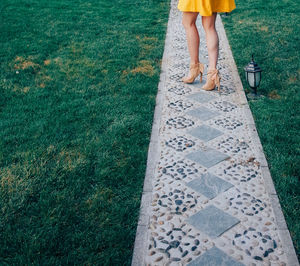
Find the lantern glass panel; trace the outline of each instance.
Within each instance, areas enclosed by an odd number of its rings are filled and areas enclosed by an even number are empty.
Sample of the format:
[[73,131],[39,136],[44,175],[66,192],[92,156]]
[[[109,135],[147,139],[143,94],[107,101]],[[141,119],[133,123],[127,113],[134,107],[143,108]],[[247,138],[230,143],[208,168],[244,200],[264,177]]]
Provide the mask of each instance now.
[[254,86],[255,88],[255,78],[254,80],[255,76],[255,73],[251,72],[249,72],[248,75],[248,80],[249,86],[253,88]]
[[260,83],[261,77],[261,72],[256,72],[255,75],[255,80],[256,82],[255,87],[258,87]]
[[247,83],[248,81],[248,73],[249,72],[245,71],[245,76]]

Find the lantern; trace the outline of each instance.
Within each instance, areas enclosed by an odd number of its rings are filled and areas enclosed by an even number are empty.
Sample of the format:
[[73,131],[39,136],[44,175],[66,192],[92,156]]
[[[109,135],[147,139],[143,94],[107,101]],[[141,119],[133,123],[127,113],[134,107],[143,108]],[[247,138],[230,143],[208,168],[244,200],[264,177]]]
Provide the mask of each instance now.
[[254,63],[253,55],[252,53],[252,59],[250,63],[244,68],[246,77],[246,79],[249,85],[254,91],[255,95],[257,94],[257,87],[259,86],[261,79],[261,74],[262,70],[261,69],[255,61]]

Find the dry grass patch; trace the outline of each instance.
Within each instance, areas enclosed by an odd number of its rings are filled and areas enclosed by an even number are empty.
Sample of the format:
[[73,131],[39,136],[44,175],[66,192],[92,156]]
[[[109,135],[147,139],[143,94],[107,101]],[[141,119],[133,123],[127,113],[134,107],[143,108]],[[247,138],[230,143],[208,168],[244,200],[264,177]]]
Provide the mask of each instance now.
[[272,90],[274,91],[271,91],[268,95],[269,98],[274,99],[280,99],[281,97],[277,92],[277,90]]
[[28,57],[28,59],[26,59],[21,56],[16,56],[16,57],[14,61],[14,69],[19,70],[23,70],[27,69],[31,67],[34,69],[39,69],[40,67],[40,65],[36,63],[34,63],[32,57]]
[[69,149],[71,150],[63,149],[65,150],[60,151],[57,157],[57,163],[63,165],[64,170],[71,171],[75,169],[78,166],[86,162],[86,158],[80,151],[74,150]]
[[259,28],[260,31],[268,32],[269,30],[268,26],[262,26],[260,27]]
[[14,84],[13,87],[13,92],[18,93],[28,93],[30,91],[30,87],[28,86],[22,87],[18,84]]
[[51,64],[51,60],[49,59],[45,60],[44,61],[44,65],[47,66]]
[[143,74],[147,76],[153,76],[155,72],[154,68],[149,60],[143,60],[139,61],[139,66],[138,66],[130,71],[130,72],[134,74],[138,73]]

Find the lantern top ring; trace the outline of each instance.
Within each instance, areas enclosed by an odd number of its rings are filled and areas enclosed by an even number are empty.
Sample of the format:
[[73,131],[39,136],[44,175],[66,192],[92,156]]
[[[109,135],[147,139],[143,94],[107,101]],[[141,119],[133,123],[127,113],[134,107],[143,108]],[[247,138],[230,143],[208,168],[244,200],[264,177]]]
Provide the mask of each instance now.
[[253,53],[252,55],[252,59],[250,63],[245,67],[244,68],[245,71],[249,73],[251,73],[262,72],[261,68],[258,65],[254,60],[253,57]]

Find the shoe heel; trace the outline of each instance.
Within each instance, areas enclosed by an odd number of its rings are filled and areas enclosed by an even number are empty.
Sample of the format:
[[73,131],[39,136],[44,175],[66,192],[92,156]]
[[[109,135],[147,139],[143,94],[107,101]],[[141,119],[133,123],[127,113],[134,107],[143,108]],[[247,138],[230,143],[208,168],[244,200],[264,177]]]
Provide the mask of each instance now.
[[218,89],[218,92],[220,92],[220,79],[221,79],[217,74],[216,81],[216,85]]
[[202,83],[203,74],[204,70],[204,64],[203,64],[199,62],[200,74],[200,83]]

